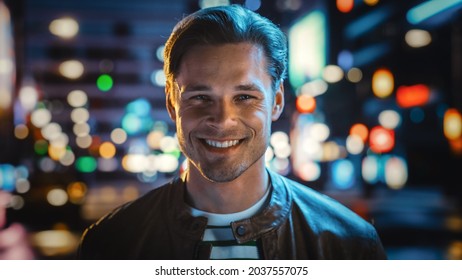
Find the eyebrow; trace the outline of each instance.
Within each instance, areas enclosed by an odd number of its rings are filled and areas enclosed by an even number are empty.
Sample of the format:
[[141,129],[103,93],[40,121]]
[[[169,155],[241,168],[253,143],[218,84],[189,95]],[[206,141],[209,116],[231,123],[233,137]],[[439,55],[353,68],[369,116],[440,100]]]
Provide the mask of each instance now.
[[[206,85],[200,84],[194,84],[192,85],[187,85],[182,88],[179,87],[181,93],[182,92],[186,92],[205,91],[211,91],[212,89],[211,87]],[[250,84],[243,84],[235,86],[234,89],[237,91],[256,91],[261,92],[263,91],[261,87],[256,84],[252,83],[248,83]]]
[[249,83],[251,84],[245,84],[236,86],[235,88],[236,90],[245,91],[257,91],[262,92],[262,89],[257,85],[253,83]]

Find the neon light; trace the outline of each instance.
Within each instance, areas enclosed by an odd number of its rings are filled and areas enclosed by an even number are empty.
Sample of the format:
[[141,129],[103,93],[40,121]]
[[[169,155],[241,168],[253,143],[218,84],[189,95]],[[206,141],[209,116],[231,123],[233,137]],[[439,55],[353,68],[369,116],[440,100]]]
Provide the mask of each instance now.
[[345,31],[345,36],[349,39],[354,39],[360,36],[365,34],[378,26],[383,23],[392,15],[390,7],[386,7],[381,9],[378,9],[363,16],[346,26]]
[[452,8],[454,9],[462,7],[462,0],[436,0],[432,1],[427,1],[421,4],[416,6],[408,11],[406,17],[409,23],[414,24],[418,24],[440,13]]
[[322,11],[313,11],[304,17],[298,22],[293,25],[289,31],[288,37],[289,39],[289,81],[294,88],[298,88],[308,81],[321,77],[322,71],[326,64],[327,43],[326,36],[327,38],[326,17]]

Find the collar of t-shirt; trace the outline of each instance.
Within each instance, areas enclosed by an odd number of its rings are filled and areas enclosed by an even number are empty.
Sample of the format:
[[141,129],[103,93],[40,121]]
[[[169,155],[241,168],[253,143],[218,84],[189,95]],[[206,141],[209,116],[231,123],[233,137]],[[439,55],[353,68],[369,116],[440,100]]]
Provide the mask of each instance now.
[[212,213],[200,210],[189,206],[192,216],[197,217],[202,216],[208,218],[208,226],[229,226],[231,222],[237,221],[251,217],[258,213],[264,206],[270,192],[270,188],[267,188],[267,190],[262,198],[249,208],[239,212],[226,214],[222,214]]

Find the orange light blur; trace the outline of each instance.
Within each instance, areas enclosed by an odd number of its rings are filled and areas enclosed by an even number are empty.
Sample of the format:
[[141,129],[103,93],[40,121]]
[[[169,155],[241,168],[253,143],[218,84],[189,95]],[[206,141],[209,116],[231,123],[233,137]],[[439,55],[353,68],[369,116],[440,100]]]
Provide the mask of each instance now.
[[109,159],[114,157],[116,153],[116,149],[114,145],[110,142],[103,142],[99,147],[99,152],[101,156],[101,157]]
[[362,140],[364,143],[367,140],[369,132],[368,128],[363,124],[359,123],[355,124],[350,128],[350,135],[355,135],[359,136]]
[[296,102],[296,106],[297,110],[301,113],[311,113],[315,111],[316,107],[316,101],[314,97],[306,95],[301,95],[297,97]]
[[374,72],[372,79],[372,88],[374,95],[375,95],[380,98],[386,98],[386,97],[390,96],[393,91],[394,87],[394,77],[392,73],[387,69],[382,68]]
[[447,139],[452,140],[456,140],[462,137],[462,115],[457,109],[451,108],[447,110],[446,109],[443,120],[444,134]]
[[377,153],[384,153],[388,152],[392,150],[395,144],[395,142],[394,131],[392,130],[387,129],[381,126],[376,126],[371,129],[369,137],[369,143],[371,150]]
[[364,0],[364,3],[370,6],[374,6],[378,4],[379,0]]
[[353,9],[354,5],[354,0],[338,0],[336,1],[337,9],[341,12],[346,13],[350,12]]
[[396,100],[398,105],[403,108],[407,108],[417,106],[421,106],[427,104],[430,98],[430,90],[428,86],[421,84],[410,86],[402,86],[398,87],[396,94]]

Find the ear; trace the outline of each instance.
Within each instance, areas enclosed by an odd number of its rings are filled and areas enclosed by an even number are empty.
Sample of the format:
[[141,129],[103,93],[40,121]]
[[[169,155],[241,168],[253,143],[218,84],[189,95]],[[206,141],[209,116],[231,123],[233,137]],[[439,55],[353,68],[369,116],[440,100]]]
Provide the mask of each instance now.
[[167,82],[165,87],[166,101],[166,107],[169,115],[173,122],[176,122],[176,117],[175,100],[175,94],[174,89],[170,82]]
[[278,120],[283,110],[284,106],[284,87],[283,82],[282,80],[279,84],[279,86],[276,91],[274,98],[274,101],[272,111],[272,121],[274,121]]

